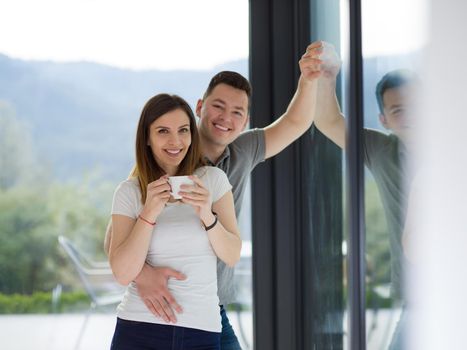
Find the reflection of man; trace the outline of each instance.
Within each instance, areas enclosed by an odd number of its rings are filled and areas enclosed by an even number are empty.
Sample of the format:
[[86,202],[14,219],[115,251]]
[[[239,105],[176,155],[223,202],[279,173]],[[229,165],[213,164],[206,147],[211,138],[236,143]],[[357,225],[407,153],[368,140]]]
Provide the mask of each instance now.
[[[237,217],[239,213],[248,176],[255,166],[262,161],[277,154],[304,133],[312,123],[315,111],[317,85],[316,80],[320,73],[318,65],[321,61],[316,58],[321,51],[321,41],[310,45],[299,63],[301,75],[297,90],[286,112],[272,124],[262,129],[255,129],[242,133],[249,120],[249,108],[251,88],[247,80],[239,74],[232,72],[221,72],[213,77],[202,99],[198,101],[196,112],[200,119],[198,127],[203,152],[209,164],[220,168],[226,172],[232,185]],[[148,308],[157,316],[163,318],[167,321],[177,322],[173,310],[180,312],[181,308],[174,299],[167,288],[167,278],[185,279],[182,274],[167,267],[152,267],[146,264],[135,281],[140,295]],[[233,281],[233,269],[218,261],[218,293],[221,305],[222,326],[221,349],[240,349],[237,339],[228,320],[223,306],[233,302],[235,297]],[[112,231],[108,230],[106,237],[106,252]]]
[[[391,294],[394,299],[404,302],[403,279],[403,270],[405,263],[402,247],[401,238],[404,226],[407,202],[406,184],[410,181],[410,176],[406,162],[408,154],[410,123],[410,109],[414,77],[409,71],[401,70],[388,72],[379,82],[376,88],[376,95],[380,112],[379,117],[380,123],[391,133],[387,134],[373,129],[364,128],[363,133],[363,154],[365,164],[373,174],[381,196],[387,222],[390,242],[391,264]],[[335,94],[336,78],[340,67],[336,65],[325,70],[319,80],[318,103],[315,125],[320,131],[340,147],[345,149],[345,121],[341,113]],[[400,348],[400,330],[398,329],[391,345],[392,350]]]

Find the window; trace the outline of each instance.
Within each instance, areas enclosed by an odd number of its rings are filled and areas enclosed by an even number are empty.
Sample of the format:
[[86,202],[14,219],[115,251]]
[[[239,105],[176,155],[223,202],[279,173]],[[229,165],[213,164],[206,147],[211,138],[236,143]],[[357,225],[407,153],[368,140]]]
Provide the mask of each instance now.
[[365,275],[366,287],[366,331],[367,349],[404,348],[404,336],[407,326],[407,288],[405,280],[407,269],[407,260],[402,245],[402,236],[404,231],[408,196],[416,167],[413,161],[413,134],[416,116],[414,107],[416,94],[420,92],[421,86],[419,70],[421,66],[426,37],[424,24],[427,3],[423,0],[407,3],[400,1],[362,1],[363,90],[364,129],[362,141],[365,167],[365,219],[366,247],[365,251],[366,271]]
[[[0,257],[0,324],[4,332],[3,345],[28,348],[64,349],[80,342],[82,348],[108,349],[115,323],[115,304],[102,308],[99,315],[91,316],[82,334],[79,327],[84,324],[90,300],[77,273],[57,239],[59,235],[65,235],[88,260],[102,262],[106,260],[102,247],[114,189],[118,183],[127,177],[134,162],[134,141],[137,119],[146,100],[157,93],[167,92],[181,95],[194,107],[206,88],[211,77],[220,70],[234,70],[248,77],[248,17],[248,2],[210,1],[108,1],[20,1],[4,1],[0,15],[0,166]],[[244,300],[251,302],[250,264],[251,256],[247,250],[244,255],[242,285]],[[244,306],[240,313],[247,341],[252,344],[251,307]],[[248,248],[251,241],[249,208],[246,204],[240,225]],[[240,337],[237,317],[232,309],[231,321]],[[235,24],[225,26],[225,17],[218,14],[228,13]],[[27,338],[21,335],[25,327],[32,330]]]

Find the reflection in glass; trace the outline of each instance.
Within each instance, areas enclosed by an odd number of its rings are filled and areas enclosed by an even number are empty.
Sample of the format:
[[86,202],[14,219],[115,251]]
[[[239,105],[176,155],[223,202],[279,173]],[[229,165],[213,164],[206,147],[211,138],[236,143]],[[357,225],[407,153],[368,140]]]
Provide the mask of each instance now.
[[[368,306],[370,310],[384,307],[381,302],[391,296],[393,308],[402,308],[402,315],[390,343],[390,349],[400,349],[405,316],[406,301],[404,283],[404,274],[406,263],[402,248],[401,238],[403,230],[407,205],[407,186],[412,180],[407,162],[410,148],[410,131],[412,116],[412,97],[416,79],[411,71],[403,70],[397,70],[386,73],[376,85],[376,97],[379,109],[379,121],[388,133],[372,128],[363,128],[363,143],[364,161],[371,173],[366,175],[366,197],[370,199],[366,202],[367,240],[367,255],[368,259],[367,270]],[[378,321],[373,312],[368,335],[369,343],[375,334]],[[374,216],[378,210],[378,203],[384,208],[385,219],[386,223],[374,221]],[[371,200],[376,188],[379,192],[381,204]],[[385,286],[390,286],[390,293],[383,294]],[[390,265],[390,269],[381,269],[381,267]],[[383,337],[380,341],[387,341]]]
[[[411,160],[411,127],[413,120],[413,95],[418,88],[417,68],[425,41],[424,25],[426,0],[418,0],[409,2],[377,0],[373,1],[362,1],[362,44],[363,48],[364,126],[362,133],[363,158],[366,166],[365,176],[366,266],[366,303],[367,349],[403,349],[401,331],[405,328],[406,304],[404,281],[406,261],[402,251],[401,237],[405,220],[408,188],[411,181],[414,165]],[[346,148],[346,121],[338,103],[339,81],[340,65],[326,67],[319,83],[318,104],[315,125],[320,132],[342,149]],[[329,40],[339,49],[339,41],[323,34],[322,39]],[[325,2],[318,1],[317,11]],[[345,42],[346,33],[340,43]]]
[[405,224],[408,197],[415,167],[412,155],[413,150],[412,129],[414,122],[414,97],[420,88],[417,71],[425,42],[424,22],[427,2],[423,0],[410,2],[378,0],[362,2],[362,35],[363,57],[364,103],[363,157],[366,168],[365,179],[366,260],[367,320],[367,349],[403,349],[406,336],[408,311],[405,277],[408,264],[402,248],[402,236]]
[[[304,215],[307,219],[306,227],[308,228],[303,242],[303,271],[305,300],[303,300],[304,316],[304,328],[308,331],[304,343],[304,349],[344,349],[346,344],[346,324],[345,311],[347,302],[346,297],[346,270],[345,263],[343,202],[344,204],[343,177],[343,162],[342,151],[325,136],[319,128],[312,127],[311,131],[301,138],[309,145],[309,151],[302,159],[303,177],[309,181],[301,187],[308,197],[302,208]],[[342,18],[339,0],[311,1],[311,32],[312,40],[322,40],[339,48],[341,41],[340,33]],[[323,56],[327,63],[331,63],[336,57],[332,45],[325,45],[327,53]],[[318,97],[318,108],[322,98]],[[335,94],[335,83],[332,90]]]
[[[412,112],[413,94],[418,84],[414,73],[408,70],[395,70],[385,74],[372,89],[377,93],[371,92],[371,100],[365,99],[379,106],[379,113],[372,113],[379,116],[369,120],[370,127],[364,127],[362,135],[363,157],[365,164],[370,171],[366,173],[366,236],[368,245],[366,251],[367,271],[366,275],[367,309],[366,317],[368,348],[386,348],[391,343],[390,349],[402,349],[402,332],[405,323],[406,305],[404,286],[404,268],[406,264],[402,249],[401,237],[403,230],[407,201],[407,187],[412,177],[411,164],[407,163],[411,146],[410,134],[413,117]],[[326,136],[342,149],[346,147],[345,121],[336,98],[336,79],[340,69],[340,63],[326,67],[320,82],[318,111],[315,122],[317,128]],[[374,78],[375,74],[367,74],[364,76]]]

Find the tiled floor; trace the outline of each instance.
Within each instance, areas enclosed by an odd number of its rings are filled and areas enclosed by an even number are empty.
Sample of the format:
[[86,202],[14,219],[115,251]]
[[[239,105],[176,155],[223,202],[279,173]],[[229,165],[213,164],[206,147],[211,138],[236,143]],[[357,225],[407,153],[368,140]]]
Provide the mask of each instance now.
[[[81,328],[84,322],[85,314],[64,314],[60,315],[0,315],[0,350],[74,350],[77,342]],[[116,319],[114,314],[103,314],[95,313],[90,316],[79,347],[80,350],[102,350],[109,349],[111,338],[113,334]],[[251,313],[243,313],[242,319],[247,337],[249,337],[251,344],[252,330],[252,320]],[[229,315],[229,318],[238,336],[239,335],[237,318],[235,314]]]
[[[0,315],[0,350],[71,350],[75,349],[81,328],[85,319],[85,314],[63,314],[59,315]],[[102,350],[109,349],[111,338],[113,334],[116,319],[114,314],[95,313],[90,316],[79,347],[80,350]],[[392,311],[388,310],[380,310],[376,313],[367,311],[367,335],[369,335],[367,350],[381,350],[386,349],[399,316],[399,310]],[[253,329],[251,312],[242,312],[241,317],[246,338],[250,345],[252,344]],[[238,319],[236,313],[229,313],[229,318],[239,339],[240,337]]]

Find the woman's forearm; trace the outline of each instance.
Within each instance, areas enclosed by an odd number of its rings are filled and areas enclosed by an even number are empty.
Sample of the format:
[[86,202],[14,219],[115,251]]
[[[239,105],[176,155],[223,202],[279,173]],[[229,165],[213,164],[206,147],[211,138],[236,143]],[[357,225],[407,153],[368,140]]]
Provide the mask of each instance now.
[[109,258],[110,265],[114,275],[118,282],[124,285],[126,285],[133,281],[140,272],[144,265],[152,236],[153,226],[141,220],[137,220],[128,236],[117,246],[111,246]]
[[209,239],[214,250],[217,256],[224,262],[229,266],[232,267],[239,261],[242,243],[241,239],[238,234],[233,233],[226,230],[219,221],[215,226],[207,232]]

